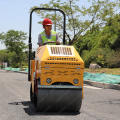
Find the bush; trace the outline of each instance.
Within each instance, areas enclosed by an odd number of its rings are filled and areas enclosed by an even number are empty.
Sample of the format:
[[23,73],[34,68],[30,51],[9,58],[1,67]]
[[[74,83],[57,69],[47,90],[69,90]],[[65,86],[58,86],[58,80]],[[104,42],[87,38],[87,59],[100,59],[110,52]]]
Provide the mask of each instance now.
[[102,67],[107,67],[107,63],[108,64],[106,60],[106,55],[108,55],[108,53],[112,53],[112,50],[105,48],[104,49],[100,48],[97,48],[90,51],[86,50],[83,51],[81,56],[83,59],[85,63],[85,67],[87,67],[88,68],[90,64],[91,63],[95,63],[101,66]]
[[106,61],[107,67],[112,68],[116,68],[120,67],[120,48],[119,50],[111,52],[112,53],[107,54],[106,59]]
[[99,49],[95,50],[90,50],[92,51],[85,50],[83,51],[81,56],[83,59],[85,63],[85,67],[87,67],[88,68],[91,62],[92,63],[97,63],[97,59],[96,61],[98,55],[101,55],[100,51],[101,53],[101,50]]
[[20,64],[18,63],[13,62],[15,63],[11,63],[11,67],[14,68],[19,68],[20,66]]

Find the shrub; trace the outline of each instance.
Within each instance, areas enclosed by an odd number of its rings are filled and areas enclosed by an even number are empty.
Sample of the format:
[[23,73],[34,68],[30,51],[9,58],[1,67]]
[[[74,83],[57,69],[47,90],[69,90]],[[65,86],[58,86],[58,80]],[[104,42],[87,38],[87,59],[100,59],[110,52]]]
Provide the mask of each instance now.
[[106,59],[106,61],[107,67],[112,68],[116,68],[120,67],[120,48],[119,50],[111,52],[112,53],[107,54]]
[[112,52],[112,50],[105,48],[104,49],[100,48],[97,48],[90,51],[86,50],[83,51],[81,56],[83,59],[85,63],[85,67],[87,67],[88,68],[90,64],[91,63],[95,63],[101,66],[102,67],[106,67],[107,65],[106,56],[107,54]]

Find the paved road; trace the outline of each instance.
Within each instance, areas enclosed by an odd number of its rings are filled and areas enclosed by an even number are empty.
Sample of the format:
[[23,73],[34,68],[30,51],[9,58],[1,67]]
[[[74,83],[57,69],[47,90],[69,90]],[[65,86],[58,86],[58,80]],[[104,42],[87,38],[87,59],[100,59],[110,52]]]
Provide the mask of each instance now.
[[84,85],[84,97],[82,105],[82,107],[79,113],[52,113],[43,113],[35,112],[34,107],[31,103],[29,99],[29,86],[30,84],[27,80],[27,74],[25,74],[9,72],[0,71],[0,120],[120,120],[120,91],[116,90],[108,89],[104,89],[93,87],[86,85]]

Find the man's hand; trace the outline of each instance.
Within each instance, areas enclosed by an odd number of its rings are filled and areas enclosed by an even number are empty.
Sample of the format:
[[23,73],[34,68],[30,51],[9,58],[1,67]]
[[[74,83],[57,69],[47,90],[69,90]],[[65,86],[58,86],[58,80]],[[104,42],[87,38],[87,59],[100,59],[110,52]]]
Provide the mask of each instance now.
[[42,43],[39,43],[39,47],[43,45]]
[[60,45],[60,42],[58,41],[56,41],[56,45]]

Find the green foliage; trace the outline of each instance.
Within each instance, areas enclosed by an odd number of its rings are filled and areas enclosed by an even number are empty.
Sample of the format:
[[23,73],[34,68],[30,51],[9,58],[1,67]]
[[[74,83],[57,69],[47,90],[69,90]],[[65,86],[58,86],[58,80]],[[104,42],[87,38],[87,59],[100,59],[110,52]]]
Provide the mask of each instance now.
[[[65,12],[66,16],[66,32],[65,30],[66,38],[66,44],[68,40],[69,42],[69,44],[73,44],[79,41],[79,39],[81,39],[92,32],[93,32],[93,26],[103,27],[108,19],[109,18],[113,17],[114,13],[118,10],[119,5],[119,1],[115,0],[112,1],[108,0],[87,0],[90,2],[90,6],[88,7],[85,6],[85,5],[80,8],[76,3],[75,5],[75,3],[80,0],[66,0],[62,1],[58,0],[51,0],[47,3],[49,4],[40,4],[40,6],[35,6],[31,8],[31,10],[37,7],[46,8],[54,8],[61,9]],[[63,28],[63,19],[62,14],[61,14],[57,12],[56,17],[53,13],[46,11],[36,11],[37,15],[44,19],[44,18],[50,18],[53,22],[54,25],[56,23],[57,28],[60,32]],[[41,21],[37,22],[41,24],[43,22]],[[87,31],[89,32],[86,32]]]
[[98,55],[96,59],[96,61],[100,66],[104,66],[105,62],[104,63],[105,59],[103,56],[104,55]]
[[7,58],[8,54],[6,50],[0,50],[0,62],[7,62],[8,59]]
[[120,15],[116,14],[113,18],[109,18],[107,21],[106,25],[103,29],[100,35],[99,43],[99,47],[103,47],[101,48],[105,47],[109,47],[110,49],[114,49],[115,50],[119,48],[120,44]]
[[105,59],[106,55],[109,50],[105,49],[97,48],[98,49],[94,49],[90,51],[86,50],[83,51],[81,56],[82,56],[83,59],[85,63],[85,67],[89,67],[90,63],[96,63],[102,66],[102,68],[105,64]]
[[[77,39],[79,40],[75,45],[77,49],[77,50],[81,56],[82,51],[85,50],[89,50],[89,51],[94,48],[95,48],[98,43],[99,36],[100,30],[99,31],[99,26],[93,26],[92,29],[93,27],[92,33],[87,35],[88,36],[86,36],[82,38],[82,36],[81,36]],[[88,31],[87,31],[86,34],[90,32]]]
[[1,37],[0,38],[1,40],[5,45],[7,49],[8,50],[1,51],[1,53],[5,53],[6,54],[1,56],[2,58],[0,58],[1,62],[2,60],[3,62],[3,57],[5,62],[5,57],[3,56],[7,56],[7,62],[8,60],[10,64],[13,68],[13,66],[16,67],[21,66],[23,60],[24,61],[26,58],[25,53],[22,51],[27,48],[26,44],[24,42],[27,38],[26,33],[25,33],[21,31],[10,30],[6,33],[1,33]]
[[[91,33],[81,39],[74,45],[77,49],[77,50],[82,57],[85,62],[85,66],[88,67],[90,63],[96,63],[103,67],[119,67],[120,61],[119,57],[120,59],[119,53],[120,55],[119,49],[118,51],[120,44],[120,15],[116,14],[113,17],[108,19],[105,26],[104,25],[103,29],[100,29],[99,26],[94,26],[92,27],[93,29]],[[86,33],[89,32],[88,30]]]
[[10,30],[6,33],[2,33],[2,37],[3,35],[2,40],[7,48],[7,50],[11,51],[11,52],[15,51],[18,55],[22,50],[27,48],[24,42],[23,41],[27,39],[26,35],[27,34],[21,31],[18,31]]
[[119,68],[120,66],[120,49],[117,50],[112,52],[111,52],[107,54],[106,59],[107,67],[112,68]]
[[[16,53],[14,52],[15,51],[11,52],[5,49],[4,50],[0,50],[0,62],[7,62],[10,64],[8,65],[14,68],[20,68],[22,66],[28,66],[28,51],[23,52],[22,54],[22,58],[21,62],[22,63],[18,62]],[[0,68],[2,67],[1,65]]]
[[20,64],[21,63],[17,60],[17,56],[15,52],[11,52],[7,50],[0,50],[0,62],[7,62],[10,64],[8,65],[14,68],[21,67],[22,64],[22,66],[24,66],[28,65],[28,57],[26,53],[25,52],[21,53],[24,55],[22,55],[21,65]]

